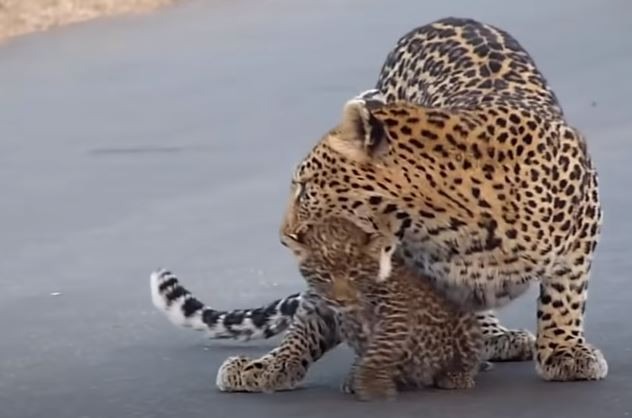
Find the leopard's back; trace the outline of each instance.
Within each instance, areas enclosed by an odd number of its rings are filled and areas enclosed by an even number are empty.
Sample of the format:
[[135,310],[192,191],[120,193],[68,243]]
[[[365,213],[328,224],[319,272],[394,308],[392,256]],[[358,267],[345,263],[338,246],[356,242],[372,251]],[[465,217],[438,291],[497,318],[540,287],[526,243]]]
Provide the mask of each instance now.
[[470,19],[450,17],[416,28],[399,39],[396,46],[389,54],[381,70],[376,86],[386,97],[387,101],[405,101],[428,107],[463,108],[494,106],[524,106],[560,118],[563,114],[558,99],[530,55],[515,38],[505,31],[490,25]]

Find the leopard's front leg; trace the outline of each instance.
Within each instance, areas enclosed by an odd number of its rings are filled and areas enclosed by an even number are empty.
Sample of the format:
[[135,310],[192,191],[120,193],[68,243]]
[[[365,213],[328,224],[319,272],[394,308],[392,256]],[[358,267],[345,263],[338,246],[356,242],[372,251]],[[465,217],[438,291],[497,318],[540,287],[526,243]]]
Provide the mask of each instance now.
[[540,287],[537,316],[538,320],[536,370],[544,379],[553,381],[594,380],[605,378],[608,371],[608,365],[601,351],[586,342],[583,325],[590,266],[583,254],[577,256],[575,262],[556,268],[550,276],[544,278]]
[[[564,381],[579,380],[595,380],[604,378],[607,374],[608,366],[601,351],[586,343],[584,336],[583,320],[592,254],[586,254],[585,248],[594,248],[593,238],[575,241],[571,254],[559,260],[557,266],[542,276],[538,304],[538,327],[535,348],[536,369],[539,375],[546,380]],[[517,347],[516,350],[507,350],[507,354],[520,354],[521,350],[525,355],[529,354],[525,349],[531,341],[528,333],[510,335],[491,321],[489,330],[483,326],[486,342],[487,357],[499,361],[496,355],[490,357],[489,353],[502,353],[504,347]],[[460,265],[454,263],[435,263],[435,267],[440,267],[439,273],[446,277],[456,277],[462,284],[477,283],[476,277],[459,275]],[[485,291],[485,286],[480,286],[483,291],[479,294],[473,293],[475,301],[481,300],[480,305],[498,305],[497,301],[504,297],[503,292],[496,294]],[[512,263],[503,261],[506,271],[526,271],[524,267],[517,262]],[[499,338],[490,339],[490,330],[497,329]],[[509,299],[518,296],[520,292],[508,295]],[[516,344],[520,339],[524,343]],[[506,361],[512,358],[508,355]]]
[[242,356],[230,357],[224,361],[217,372],[216,385],[221,391],[232,392],[271,392],[294,389],[304,378],[310,365],[340,343],[339,328],[335,313],[325,305],[318,297],[304,297],[295,315],[293,323],[279,346],[258,359],[250,359]]

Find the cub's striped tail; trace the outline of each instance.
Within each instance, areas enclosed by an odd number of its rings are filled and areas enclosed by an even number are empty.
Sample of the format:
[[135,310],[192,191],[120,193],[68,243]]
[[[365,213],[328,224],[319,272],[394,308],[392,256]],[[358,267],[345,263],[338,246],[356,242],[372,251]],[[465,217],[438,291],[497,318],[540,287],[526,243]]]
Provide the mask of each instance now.
[[199,331],[206,331],[211,339],[234,339],[238,340],[265,339],[276,335],[289,328],[303,294],[297,293],[278,300],[259,308],[227,311],[219,311],[207,306],[194,297],[187,289],[182,286],[176,276],[169,271],[162,269],[152,273],[150,279],[151,294],[154,306],[164,313],[172,323],[178,326],[192,328]]

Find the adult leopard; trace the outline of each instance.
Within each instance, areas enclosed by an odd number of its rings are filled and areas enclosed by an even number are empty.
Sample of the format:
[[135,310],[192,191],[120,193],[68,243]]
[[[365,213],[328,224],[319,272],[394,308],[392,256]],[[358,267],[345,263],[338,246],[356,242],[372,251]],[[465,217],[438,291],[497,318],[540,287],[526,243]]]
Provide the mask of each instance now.
[[[391,236],[400,256],[422,273],[431,276],[450,299],[479,311],[492,359],[525,359],[531,339],[524,332],[504,329],[488,309],[500,307],[522,294],[533,281],[541,282],[537,313],[536,371],[546,380],[595,380],[607,376],[607,364],[601,352],[585,341],[583,325],[589,274],[602,223],[596,172],[581,134],[566,121],[557,98],[527,52],[511,35],[493,26],[469,19],[445,18],[420,27],[403,36],[387,57],[375,89],[346,103],[340,124],[323,137],[293,173],[293,189],[281,230],[295,229],[297,224],[330,216],[343,216],[365,230]],[[299,299],[290,332],[273,352],[239,369],[239,374],[264,369],[288,371],[278,362],[294,365],[293,381],[302,376],[309,365],[337,344],[335,325],[310,294]],[[279,388],[292,387],[283,381]],[[510,355],[502,347],[512,347]]]

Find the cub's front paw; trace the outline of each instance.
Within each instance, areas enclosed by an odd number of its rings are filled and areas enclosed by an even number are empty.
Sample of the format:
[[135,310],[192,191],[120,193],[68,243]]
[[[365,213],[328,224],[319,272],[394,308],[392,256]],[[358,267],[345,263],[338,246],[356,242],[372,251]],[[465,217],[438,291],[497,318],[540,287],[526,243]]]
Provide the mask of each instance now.
[[367,374],[365,369],[365,373],[361,372],[357,373],[353,378],[352,391],[358,399],[363,401],[384,400],[394,400],[397,396],[397,386],[393,380],[384,376],[372,376]]
[[355,394],[354,383],[354,378],[353,374],[349,373],[345,378],[342,384],[341,385],[341,391],[346,394]]
[[544,379],[550,381],[596,380],[604,379],[608,372],[608,363],[600,350],[588,344],[576,344],[574,345],[558,345],[553,351],[545,351],[546,345],[538,349],[536,368],[537,373]]
[[467,372],[448,372],[438,378],[436,382],[436,387],[443,389],[471,389],[475,387],[475,381],[471,373]]
[[488,372],[494,370],[494,365],[492,362],[488,361],[482,361],[479,366],[478,372]]
[[375,401],[384,400],[388,401],[393,400],[397,397],[397,390],[395,386],[386,385],[386,386],[373,385],[365,386],[361,385],[357,385],[352,389],[354,389],[354,393],[359,400],[364,401]]

